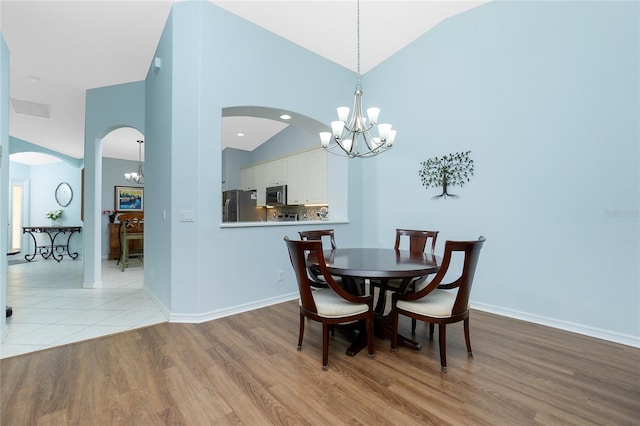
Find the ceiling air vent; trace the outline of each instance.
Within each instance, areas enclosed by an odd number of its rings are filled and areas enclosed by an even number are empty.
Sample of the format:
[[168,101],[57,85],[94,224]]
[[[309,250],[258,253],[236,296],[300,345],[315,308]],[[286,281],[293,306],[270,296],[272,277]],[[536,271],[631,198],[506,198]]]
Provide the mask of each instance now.
[[15,112],[19,114],[32,116],[49,119],[51,118],[49,105],[30,101],[23,100],[12,98],[10,98],[11,103]]

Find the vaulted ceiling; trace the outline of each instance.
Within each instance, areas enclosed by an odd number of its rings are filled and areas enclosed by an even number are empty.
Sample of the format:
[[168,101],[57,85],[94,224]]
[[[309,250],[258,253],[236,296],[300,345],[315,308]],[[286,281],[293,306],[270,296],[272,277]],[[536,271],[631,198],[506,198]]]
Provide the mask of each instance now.
[[[10,135],[73,157],[82,158],[84,149],[84,124],[85,90],[93,88],[138,81],[145,78],[159,39],[174,0],[45,1],[3,0],[0,4],[1,30],[10,51],[10,86],[9,131]],[[321,1],[253,1],[235,0],[210,2],[356,72],[356,19],[357,3],[353,0]],[[487,1],[388,1],[360,0],[361,70],[363,74],[395,53],[446,18],[482,4]],[[137,160],[139,134],[133,129],[123,129],[104,142],[104,156]]]

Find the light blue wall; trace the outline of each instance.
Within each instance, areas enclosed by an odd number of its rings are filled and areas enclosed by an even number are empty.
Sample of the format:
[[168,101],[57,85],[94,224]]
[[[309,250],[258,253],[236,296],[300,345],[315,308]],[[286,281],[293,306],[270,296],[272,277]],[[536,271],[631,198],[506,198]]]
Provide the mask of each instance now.
[[31,178],[31,166],[13,161],[10,161],[10,180],[27,181]]
[[83,164],[83,159],[78,159],[55,151],[11,136],[9,137],[10,143],[10,154],[26,152],[33,152],[47,154],[62,160],[74,167],[81,168]]
[[[394,151],[367,162],[363,179],[378,190],[368,191],[363,203],[377,214],[365,216],[365,246],[390,246],[393,241],[395,227],[439,229],[439,252],[447,239],[473,239],[482,234],[487,237],[471,299],[476,306],[543,322],[547,321],[636,340],[640,337],[639,210],[639,2],[493,2],[447,20],[365,76],[365,102],[381,105],[383,117],[399,129]],[[418,178],[419,162],[431,157],[469,149],[476,165],[476,174],[465,188],[450,188],[462,198],[432,201],[437,189],[424,190]]]
[[[82,226],[85,233],[86,229],[81,219],[81,209],[82,185],[81,172],[83,165],[83,159],[78,159],[11,136],[9,136],[11,154],[27,152],[43,153],[57,158],[62,161],[45,165],[29,166],[12,161],[10,165],[10,178],[12,182],[24,182],[25,195],[27,199],[25,206],[28,215],[23,226],[47,226],[51,223],[45,216],[48,211],[60,208],[64,211],[62,217],[56,223],[67,226]],[[63,208],[58,205],[54,197],[55,189],[62,182],[69,183],[73,191],[73,199],[68,207]],[[70,241],[70,249],[82,257],[84,235],[73,235]],[[33,252],[33,239],[26,233],[22,240],[23,251],[27,253]],[[46,236],[37,236],[39,242]]]
[[[152,251],[145,254],[145,283],[174,315],[186,320],[240,306],[294,294],[296,286],[282,238],[287,234],[296,235],[297,228],[260,228],[222,229],[219,192],[221,175],[220,125],[222,107],[241,105],[269,106],[295,111],[323,122],[331,121],[337,104],[350,102],[354,79],[352,73],[254,25],[206,2],[186,2],[175,4],[156,54],[163,61],[160,71],[151,70],[147,78],[147,139],[159,144],[160,150],[146,157],[149,183],[145,191],[153,191],[153,201],[148,202],[145,210],[168,211],[167,221],[145,218],[145,225],[150,233],[145,245]],[[343,224],[342,241],[356,243],[361,232]],[[179,222],[180,210],[194,210],[196,223]],[[331,194],[346,205],[347,191],[343,186]],[[277,282],[278,270],[286,271],[286,281]],[[359,216],[360,207],[355,207],[355,215]]]
[[[83,287],[99,287],[101,283],[101,266],[102,248],[101,244],[103,228],[102,205],[102,138],[112,130],[122,127],[132,127],[145,134],[145,85],[143,81],[86,90],[85,139],[85,197],[84,268]],[[145,153],[153,148],[145,139]],[[145,193],[145,204],[147,199]]]
[[[51,222],[46,216],[47,212],[59,209],[63,210],[63,214],[56,223],[63,226],[83,226],[81,219],[81,169],[61,161],[53,163],[31,166],[29,168],[28,191],[29,206],[28,219],[24,226],[50,226]],[[68,207],[60,207],[55,198],[55,191],[58,185],[63,182],[67,182],[71,186],[73,193],[73,197]],[[69,243],[71,252],[82,253],[82,235],[73,235]],[[23,240],[25,253],[34,251],[33,241],[30,237]],[[11,179],[17,179],[23,175],[18,169],[14,175],[14,167],[15,163],[11,163]],[[37,236],[38,243],[45,242],[43,235]]]
[[[3,36],[0,31],[0,151],[0,231],[0,253],[7,253],[8,234],[7,236],[8,222],[9,184],[9,158],[8,154],[10,145],[8,137],[9,129],[8,123],[9,87],[9,51]],[[2,260],[0,260],[0,307],[4,307],[6,303],[7,267],[7,261],[6,256],[2,256]],[[0,315],[0,341],[5,337],[6,327],[6,320],[5,315]]]
[[[65,226],[83,226],[81,219],[81,168],[75,167],[63,161],[53,163],[30,166],[10,160],[10,167],[9,182],[23,183],[24,193],[26,200],[24,204],[25,214],[23,226],[48,226],[52,223],[46,216],[47,212],[59,209],[63,210],[63,215],[56,223]],[[58,185],[63,182],[67,182],[71,186],[73,193],[73,197],[68,207],[60,207],[55,198],[55,191]],[[28,234],[24,234],[22,240],[22,254],[33,253],[33,239]],[[74,236],[70,241],[70,247],[73,252],[82,253],[82,235]],[[38,242],[45,242],[46,236],[36,235]],[[15,138],[9,138],[12,145]]]
[[226,148],[221,152],[222,158],[221,156],[223,186],[223,190],[238,189],[242,189],[241,174],[241,169],[249,166],[253,164],[252,155],[250,151],[232,148]]
[[[46,218],[46,213],[50,211],[59,209],[63,210],[63,216],[57,221],[60,225],[67,226],[82,226],[81,215],[81,169],[73,167],[63,162],[56,162],[47,164],[30,166],[30,197],[29,226],[49,226],[50,220]],[[73,197],[70,203],[67,207],[61,207],[57,202],[55,198],[55,191],[58,185],[63,182],[67,182],[71,186],[73,193]]]
[[318,134],[313,134],[299,127],[293,126],[288,126],[269,140],[257,148],[252,153],[252,162],[255,163],[272,160],[296,153],[320,147]]
[[[172,42],[173,28],[173,12],[171,12],[164,29],[156,51],[156,57],[162,61],[161,69],[150,68],[145,83],[145,119],[146,125],[145,140],[146,146],[145,155],[145,286],[162,305],[169,311],[171,310],[171,271],[173,263],[171,259],[171,249],[172,243],[170,226],[173,221],[171,178],[173,172],[172,157],[172,116],[174,108],[172,99],[173,85],[173,46]],[[188,139],[181,137],[175,139],[176,146],[184,144]],[[191,184],[182,189],[194,194]]]

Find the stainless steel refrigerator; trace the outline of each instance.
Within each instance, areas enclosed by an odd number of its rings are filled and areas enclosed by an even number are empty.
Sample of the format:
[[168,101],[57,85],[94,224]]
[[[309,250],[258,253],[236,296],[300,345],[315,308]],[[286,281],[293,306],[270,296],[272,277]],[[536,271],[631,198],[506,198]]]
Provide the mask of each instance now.
[[257,193],[255,190],[251,191],[235,190],[223,191],[222,201],[223,215],[223,222],[266,221],[266,207],[257,207]]

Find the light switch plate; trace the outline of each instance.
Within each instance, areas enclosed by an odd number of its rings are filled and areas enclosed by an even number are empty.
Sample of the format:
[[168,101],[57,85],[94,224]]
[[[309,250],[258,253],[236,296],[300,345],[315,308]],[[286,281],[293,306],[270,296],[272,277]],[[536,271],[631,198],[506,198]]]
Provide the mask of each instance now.
[[180,222],[195,222],[195,214],[193,210],[182,210],[179,212],[180,216]]

